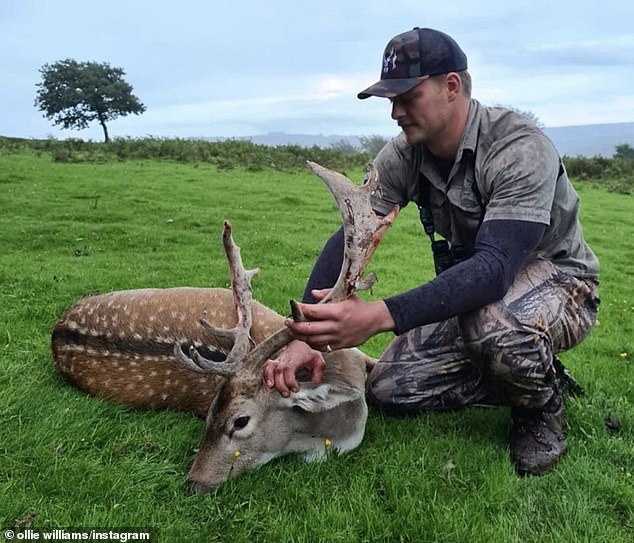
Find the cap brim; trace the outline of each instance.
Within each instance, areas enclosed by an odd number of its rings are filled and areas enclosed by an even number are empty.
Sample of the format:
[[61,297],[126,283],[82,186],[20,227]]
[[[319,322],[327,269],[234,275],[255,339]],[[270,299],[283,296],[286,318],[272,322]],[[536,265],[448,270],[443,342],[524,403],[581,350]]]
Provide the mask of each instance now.
[[409,78],[389,79],[381,80],[361,92],[357,95],[359,99],[365,99],[371,96],[374,96],[388,98],[393,98],[407,92],[422,82],[424,78],[418,77],[416,78]]

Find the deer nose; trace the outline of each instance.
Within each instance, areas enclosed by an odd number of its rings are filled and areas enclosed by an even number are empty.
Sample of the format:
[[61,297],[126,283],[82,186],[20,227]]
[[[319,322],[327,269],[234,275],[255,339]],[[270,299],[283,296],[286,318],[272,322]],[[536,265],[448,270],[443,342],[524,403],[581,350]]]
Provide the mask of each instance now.
[[188,479],[188,484],[191,492],[198,494],[206,494],[210,493],[216,489],[216,486],[208,484],[204,482]]

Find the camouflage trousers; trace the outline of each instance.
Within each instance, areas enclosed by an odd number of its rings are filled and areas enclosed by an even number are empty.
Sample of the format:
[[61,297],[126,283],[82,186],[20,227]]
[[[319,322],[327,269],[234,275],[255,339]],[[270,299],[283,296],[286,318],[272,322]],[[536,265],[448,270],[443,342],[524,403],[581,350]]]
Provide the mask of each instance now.
[[596,321],[599,301],[596,282],[571,276],[547,261],[531,261],[521,271],[502,300],[448,320],[416,328],[398,337],[389,345],[370,374],[368,381],[368,400],[388,414],[401,415],[426,410],[454,409],[469,406],[509,405],[514,407],[541,408],[551,398],[556,386],[553,354],[571,349],[585,338]]

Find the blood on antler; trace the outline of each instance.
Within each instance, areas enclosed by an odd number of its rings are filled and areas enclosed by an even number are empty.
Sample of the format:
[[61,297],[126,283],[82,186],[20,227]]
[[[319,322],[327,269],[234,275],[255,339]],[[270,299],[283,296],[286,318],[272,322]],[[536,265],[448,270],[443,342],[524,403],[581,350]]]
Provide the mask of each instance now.
[[[372,209],[370,197],[378,189],[378,172],[374,166],[370,165],[364,185],[356,186],[345,176],[309,161],[307,165],[327,186],[333,195],[342,216],[345,242],[343,262],[339,276],[329,295],[318,303],[325,303],[345,300],[356,291],[370,288],[375,279],[373,274],[364,279],[364,270],[383,236],[399,212],[398,205],[385,217],[378,217]],[[201,325],[217,336],[234,339],[234,346],[225,361],[219,362],[204,358],[194,347],[190,348],[189,356],[182,351],[180,345],[175,346],[175,354],[181,365],[193,371],[218,374],[227,377],[232,377],[238,374],[254,375],[259,373],[264,363],[295,338],[287,327],[282,328],[251,349],[249,330],[251,325],[251,289],[250,280],[258,270],[244,271],[239,249],[232,240],[230,225],[225,222],[223,241],[232,275],[232,287],[238,315],[238,323],[234,329],[222,330],[215,328],[201,320]],[[291,300],[291,306],[295,320],[303,318],[297,311],[297,305]]]

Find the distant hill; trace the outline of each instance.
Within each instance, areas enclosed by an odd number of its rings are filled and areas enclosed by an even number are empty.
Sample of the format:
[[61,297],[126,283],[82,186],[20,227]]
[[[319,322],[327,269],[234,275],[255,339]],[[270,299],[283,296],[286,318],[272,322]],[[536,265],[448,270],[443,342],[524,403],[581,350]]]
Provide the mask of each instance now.
[[[545,132],[553,141],[562,155],[573,156],[590,156],[600,155],[607,157],[612,157],[616,146],[627,143],[634,147],[634,122],[626,123],[601,124],[553,127],[545,128]],[[359,136],[329,135],[289,134],[282,132],[271,132],[263,135],[256,135],[241,139],[251,140],[253,143],[272,146],[281,145],[298,145],[304,147],[318,146],[326,148],[343,140],[357,146],[359,145]],[[208,138],[212,139],[225,139],[223,138]]]
[[266,134],[235,138],[215,137],[201,139],[220,141],[228,139],[247,140],[255,144],[271,146],[284,145],[297,145],[303,147],[310,147],[315,146],[323,148],[327,148],[334,144],[344,141],[356,147],[360,146],[360,138],[356,136],[309,134],[293,134],[282,132],[270,132]]
[[320,135],[294,134],[289,134],[282,132],[271,132],[267,134],[252,136],[247,138],[256,144],[269,145],[298,145],[304,147],[309,147],[316,146],[326,148],[343,140],[350,143],[355,146],[359,146],[359,138],[355,136]]
[[614,123],[612,124],[602,124],[556,127],[546,128],[545,132],[553,141],[562,155],[573,156],[591,156],[600,155],[611,158],[615,151],[615,146],[623,144],[629,144],[634,148],[634,123]]

